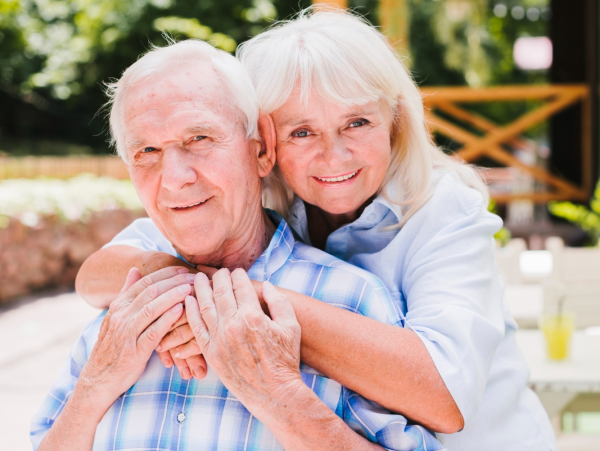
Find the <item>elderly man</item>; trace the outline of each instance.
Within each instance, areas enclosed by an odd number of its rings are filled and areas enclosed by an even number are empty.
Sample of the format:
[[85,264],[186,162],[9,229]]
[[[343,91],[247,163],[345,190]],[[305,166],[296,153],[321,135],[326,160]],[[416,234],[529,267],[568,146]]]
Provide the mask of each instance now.
[[[387,291],[376,278],[326,254],[297,242],[284,220],[261,207],[261,180],[274,166],[274,131],[269,117],[260,118],[260,138],[256,129],[258,114],[251,84],[236,59],[201,42],[185,41],[165,48],[152,50],[127,70],[112,91],[111,131],[137,191],[159,235],[155,239],[157,248],[179,256],[190,264],[224,268],[213,274],[212,287],[204,273],[194,276],[182,267],[168,267],[142,278],[139,271],[132,268],[122,293],[83,333],[32,424],[32,441],[36,450],[169,450],[382,449],[439,449],[443,448],[423,427],[408,425],[403,417],[388,412],[300,362],[300,328],[290,303],[268,280],[281,287],[291,288],[390,324],[402,321],[391,305]],[[174,368],[164,368],[154,349],[182,314],[185,301],[188,320],[209,366],[207,376],[201,380],[181,378]],[[271,316],[264,314],[248,276],[263,281],[263,296]]]

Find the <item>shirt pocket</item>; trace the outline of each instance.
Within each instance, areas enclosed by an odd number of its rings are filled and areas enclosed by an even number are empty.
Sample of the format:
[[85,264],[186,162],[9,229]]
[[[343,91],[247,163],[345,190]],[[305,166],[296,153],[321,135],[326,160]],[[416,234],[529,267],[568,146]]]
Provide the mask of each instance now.
[[304,364],[301,364],[300,369],[303,382],[334,412],[339,415],[341,410],[342,385],[335,381],[325,376],[316,370]]

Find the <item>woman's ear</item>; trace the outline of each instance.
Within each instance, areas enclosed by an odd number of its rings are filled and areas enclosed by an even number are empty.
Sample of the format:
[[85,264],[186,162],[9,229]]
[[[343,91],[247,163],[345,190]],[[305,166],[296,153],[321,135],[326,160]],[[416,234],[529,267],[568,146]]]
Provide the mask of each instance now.
[[259,116],[258,127],[260,148],[258,156],[259,172],[260,177],[264,178],[270,173],[274,166],[276,161],[276,133],[273,120],[270,114],[262,114]]

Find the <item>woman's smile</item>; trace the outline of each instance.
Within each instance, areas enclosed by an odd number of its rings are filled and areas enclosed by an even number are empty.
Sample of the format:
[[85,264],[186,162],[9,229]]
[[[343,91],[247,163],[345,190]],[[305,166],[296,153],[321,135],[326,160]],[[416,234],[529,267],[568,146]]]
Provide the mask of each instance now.
[[324,186],[333,187],[347,186],[354,182],[362,170],[363,169],[359,169],[352,172],[334,176],[312,176],[318,183],[324,184]]

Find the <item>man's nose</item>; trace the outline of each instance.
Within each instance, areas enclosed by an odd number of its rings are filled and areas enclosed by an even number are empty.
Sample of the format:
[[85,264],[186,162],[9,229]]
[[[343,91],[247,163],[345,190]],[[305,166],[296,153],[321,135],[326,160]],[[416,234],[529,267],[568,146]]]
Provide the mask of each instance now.
[[332,169],[339,169],[341,165],[352,158],[352,153],[347,147],[342,138],[338,136],[331,136],[324,139],[321,156],[324,162]]
[[196,172],[190,160],[191,156],[178,146],[171,146],[163,150],[162,165],[162,171],[161,178],[162,186],[170,191],[175,192],[181,189],[186,185],[195,183],[198,177]]

